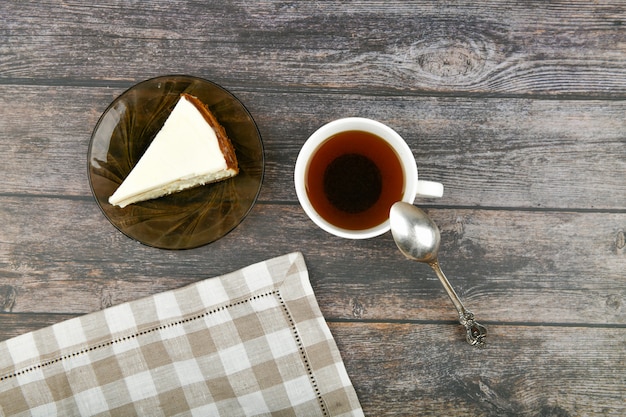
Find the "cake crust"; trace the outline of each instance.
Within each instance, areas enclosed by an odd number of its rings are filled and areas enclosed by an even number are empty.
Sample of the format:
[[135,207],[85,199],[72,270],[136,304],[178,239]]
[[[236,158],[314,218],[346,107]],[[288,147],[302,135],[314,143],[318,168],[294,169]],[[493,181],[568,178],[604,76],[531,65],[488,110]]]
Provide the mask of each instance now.
[[208,109],[206,105],[196,97],[187,93],[183,93],[181,96],[186,98],[190,102],[198,109],[208,123],[215,131],[221,151],[224,156],[228,168],[233,170],[238,174],[239,169],[235,151],[231,141],[228,137],[224,128],[218,121],[212,112]]
[[145,152],[131,171],[109,199],[109,203],[123,208],[127,205],[160,197],[187,189],[224,180],[238,175],[239,171],[235,150],[223,127],[217,120],[214,114],[196,97],[187,93],[182,93],[171,113]]

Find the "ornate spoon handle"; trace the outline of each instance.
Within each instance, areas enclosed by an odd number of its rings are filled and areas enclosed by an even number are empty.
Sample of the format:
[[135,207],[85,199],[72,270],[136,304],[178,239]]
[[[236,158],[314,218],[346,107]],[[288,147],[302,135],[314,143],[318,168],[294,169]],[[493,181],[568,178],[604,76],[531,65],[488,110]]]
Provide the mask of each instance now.
[[435,272],[445,289],[447,293],[457,310],[459,315],[459,323],[464,326],[466,330],[466,340],[471,346],[483,347],[485,343],[485,339],[487,331],[486,328],[479,323],[474,318],[474,314],[465,308],[441,269],[438,260],[435,260],[428,263]]

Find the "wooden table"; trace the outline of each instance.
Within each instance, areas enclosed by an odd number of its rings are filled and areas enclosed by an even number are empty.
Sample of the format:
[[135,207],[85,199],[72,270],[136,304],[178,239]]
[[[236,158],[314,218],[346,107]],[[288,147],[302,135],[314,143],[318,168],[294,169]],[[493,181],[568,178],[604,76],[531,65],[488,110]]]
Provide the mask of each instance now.
[[[213,1],[109,2],[47,1],[0,2],[0,340],[119,303],[174,288],[295,250],[304,253],[319,303],[330,326],[367,415],[524,415],[561,416],[626,415],[626,3],[618,0],[581,1],[367,2]],[[92,196],[87,177],[87,152],[91,132],[107,105],[127,88],[150,77],[175,73],[200,76],[226,87],[245,104],[257,122],[265,145],[266,169],[260,199],[242,224],[219,241],[193,250],[171,251],[149,248],[122,235],[105,219]],[[295,158],[308,135],[324,123],[343,116],[373,117],[401,133],[414,151],[421,177],[442,182],[447,187],[443,199],[417,201],[442,228],[441,265],[467,307],[489,328],[488,347],[479,351],[466,344],[452,305],[429,267],[403,259],[389,234],[363,241],[340,240],[320,230],[306,217],[297,200],[292,182]]]

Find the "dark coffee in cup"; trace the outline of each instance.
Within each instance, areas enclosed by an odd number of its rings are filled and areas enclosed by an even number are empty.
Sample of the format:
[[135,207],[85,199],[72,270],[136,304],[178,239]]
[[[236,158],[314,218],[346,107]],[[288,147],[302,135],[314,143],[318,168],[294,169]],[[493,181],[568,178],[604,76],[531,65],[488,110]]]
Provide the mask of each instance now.
[[392,204],[402,199],[404,187],[404,172],[398,156],[392,147],[381,137],[365,131],[351,130],[335,134],[322,143],[312,156],[308,166],[305,182],[307,194],[314,209],[326,220],[337,227],[349,230],[362,230],[374,227],[386,221]]

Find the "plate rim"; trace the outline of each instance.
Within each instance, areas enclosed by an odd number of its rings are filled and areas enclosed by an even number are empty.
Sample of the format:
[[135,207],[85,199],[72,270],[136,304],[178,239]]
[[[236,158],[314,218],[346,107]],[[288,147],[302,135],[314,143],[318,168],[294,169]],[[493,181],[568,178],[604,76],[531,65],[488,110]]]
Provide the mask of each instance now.
[[[257,123],[248,109],[242,101],[234,94],[229,90],[215,82],[199,76],[173,73],[173,74],[155,76],[135,83],[127,88],[116,96],[107,106],[102,112],[91,133],[87,151],[87,168],[88,180],[92,196],[103,215],[117,230],[130,239],[148,247],[167,250],[188,250],[205,246],[218,240],[226,236],[241,224],[249,214],[257,202],[261,192],[265,176],[265,146]],[[255,194],[246,210],[240,215],[238,220],[227,230],[224,231],[221,235],[207,241],[183,247],[174,247],[162,246],[144,241],[122,229],[108,214],[102,205],[94,188],[92,177],[94,174],[92,171],[92,151],[96,134],[107,113],[130,92],[142,85],[158,82],[158,80],[170,80],[174,78],[184,79],[208,84],[220,90],[234,99],[245,113],[253,125],[258,140],[260,155],[260,172]]]

